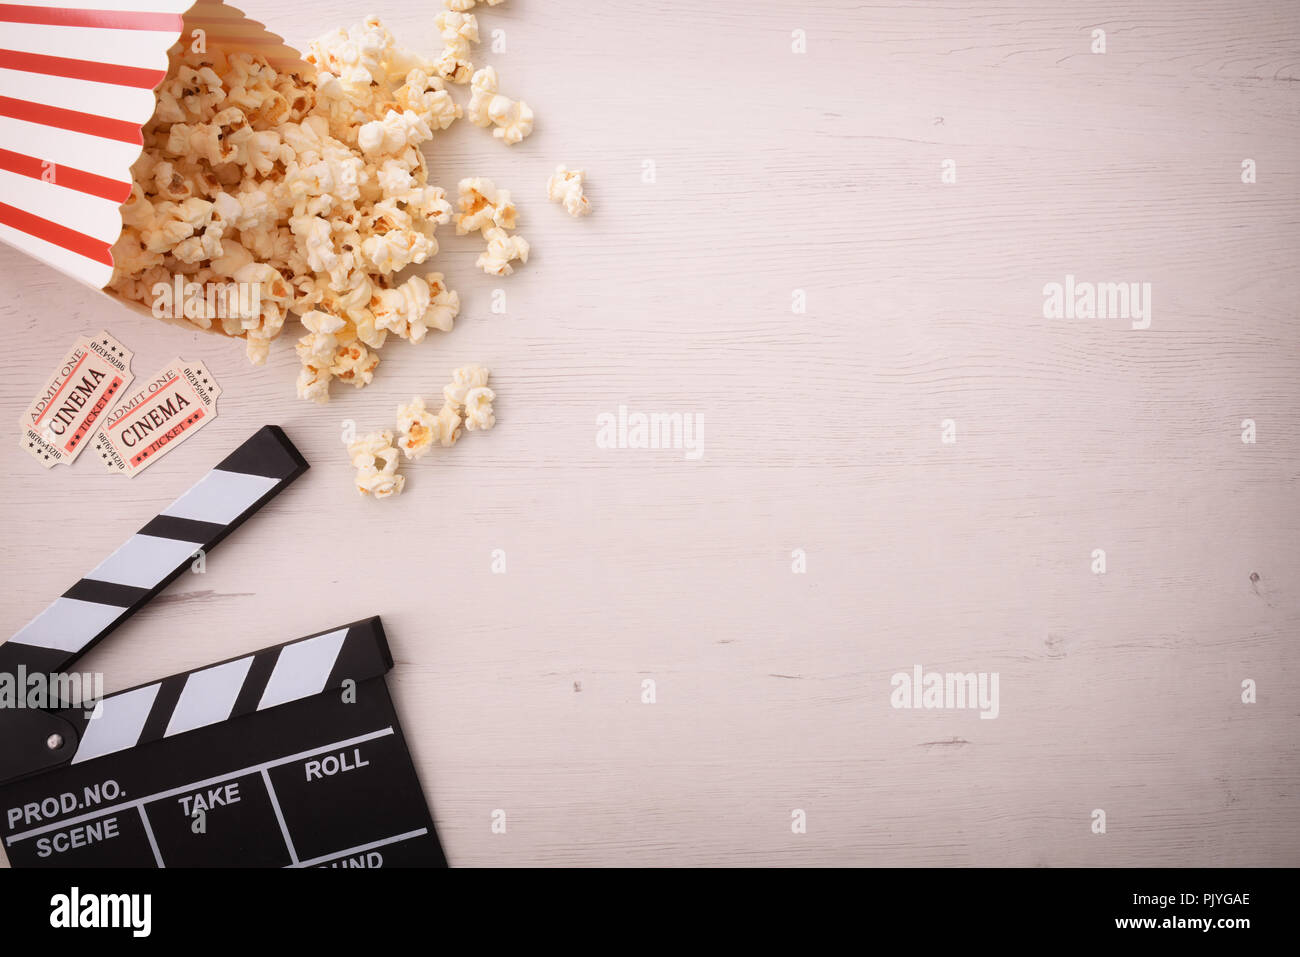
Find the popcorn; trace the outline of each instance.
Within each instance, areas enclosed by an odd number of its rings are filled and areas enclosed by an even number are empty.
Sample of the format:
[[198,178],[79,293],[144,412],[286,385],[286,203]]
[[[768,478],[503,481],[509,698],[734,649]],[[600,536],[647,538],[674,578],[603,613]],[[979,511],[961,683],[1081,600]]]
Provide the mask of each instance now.
[[303,326],[308,330],[308,334],[299,339],[296,350],[302,365],[297,384],[299,398],[322,403],[328,401],[328,387],[332,374],[331,370],[339,345],[336,334],[345,328],[346,322],[340,317],[314,310],[302,316]]
[[470,61],[471,44],[479,42],[478,24],[475,14],[452,10],[444,10],[437,15],[435,22],[445,45],[437,65],[439,75],[450,82],[462,84],[469,80],[474,67]]
[[258,333],[250,332],[246,337],[246,354],[250,362],[255,365],[264,365],[269,355],[271,337]]
[[421,342],[430,327],[450,332],[454,318],[459,310],[459,296],[442,285],[442,273],[431,273],[427,277],[413,276],[396,288],[379,290],[373,309],[376,326],[413,342]]
[[496,398],[494,392],[487,387],[490,373],[487,368],[477,365],[470,365],[453,370],[453,381],[443,388],[444,412],[454,413],[457,419],[463,414],[465,428],[470,431],[487,431],[496,424],[491,402]]
[[231,278],[249,290],[251,300],[257,304],[258,312],[252,316],[242,316],[227,303],[226,307],[218,312],[225,333],[231,335],[244,334],[246,338],[246,353],[253,364],[264,364],[269,351],[269,341],[279,335],[285,316],[285,308],[292,295],[292,289],[279,272],[269,264],[249,261],[240,265],[232,263]]
[[474,388],[487,387],[490,371],[484,367],[477,365],[471,365],[456,369],[453,373],[453,381],[443,388],[444,401],[457,408],[465,407],[468,392]]
[[137,182],[133,184],[128,200],[120,208],[123,223],[127,227],[140,227],[149,225],[154,219],[155,212],[153,204]]
[[517,144],[533,132],[534,114],[530,107],[523,101],[513,101],[499,95],[492,98],[489,104],[489,115],[497,128],[493,130],[493,135],[508,145]]
[[526,264],[529,253],[529,245],[526,240],[517,235],[510,235],[502,228],[485,229],[483,235],[488,241],[487,249],[476,259],[476,265],[489,275],[510,275],[514,270],[510,263],[515,260]]
[[486,272],[495,275],[508,275],[513,272],[512,261],[527,262],[529,245],[522,237],[507,235],[506,230],[515,228],[517,211],[507,190],[498,189],[491,180],[480,178],[465,178],[458,185],[458,204],[461,212],[456,216],[457,235],[462,235],[478,230],[488,241],[488,246],[475,263]]
[[432,224],[444,224],[450,221],[452,212],[450,204],[446,200],[446,193],[441,188],[422,184],[398,161],[389,159],[375,171],[375,177],[386,198],[374,204],[372,216],[368,224],[373,230],[382,217],[387,217],[391,225],[412,225],[412,214],[428,222],[430,238],[433,238]]
[[[501,94],[495,69],[473,70],[469,56],[480,35],[473,0],[446,0],[436,21],[445,47],[441,61],[401,48],[377,17],[327,34],[310,43],[304,58],[312,70],[274,67],[258,53],[196,52],[182,45],[172,49],[169,75],[157,89],[155,114],[142,131],[143,148],[132,168],[132,192],[121,207],[122,229],[112,251],[116,270],[109,287],[125,298],[152,305],[152,286],[182,277],[194,284],[220,283],[217,295],[198,296],[182,313],[194,326],[245,339],[249,361],[263,363],[291,312],[303,322],[294,347],[300,363],[296,392],[306,401],[326,402],[335,379],[360,387],[372,381],[388,335],[420,343],[431,329],[451,331],[461,303],[438,271],[396,280],[398,272],[437,255],[436,227],[450,222],[454,212],[445,190],[431,184],[421,145],[465,115],[507,143],[517,143],[532,130],[532,110]],[[478,265],[492,275],[507,275],[528,257],[528,242],[513,234],[518,214],[509,192],[480,177],[459,183],[456,228],[461,235],[478,230],[487,243]],[[463,430],[489,428],[491,397],[477,394],[471,407],[464,400],[481,382],[421,421],[438,444],[453,445]],[[445,80],[474,82],[467,111],[453,100]],[[250,285],[256,284],[255,309],[241,310]],[[238,284],[244,293],[223,291]]]
[[155,193],[166,199],[179,202],[193,195],[193,187],[190,179],[177,171],[172,163],[164,161],[159,163],[154,167],[152,176]]
[[579,169],[570,170],[562,163],[557,167],[555,173],[548,179],[547,190],[548,199],[555,202],[561,202],[570,216],[579,217],[588,215],[591,209],[589,201],[584,195],[583,188],[585,177],[585,170]]
[[[127,225],[111,251],[117,268],[130,275],[141,275],[156,267],[160,267],[164,259],[163,253],[150,251],[146,246],[138,230]],[[130,296],[140,301],[148,301],[140,296]],[[161,281],[168,282],[165,275]]]
[[451,447],[458,441],[464,430],[485,431],[496,425],[492,405],[495,395],[488,386],[489,370],[476,364],[456,369],[453,373],[453,381],[443,388],[443,404],[436,415],[431,412],[421,397],[414,397],[411,402],[397,407],[397,426],[401,434],[397,445],[409,460],[421,458],[434,446]]
[[397,406],[397,422],[401,435],[398,441],[398,445],[409,459],[421,458],[429,449],[437,437],[437,418],[428,411],[422,398],[414,397],[409,404]]
[[347,29],[338,29],[311,42],[306,61],[340,78],[344,84],[359,86],[368,85],[386,79],[387,73],[383,65],[383,54],[394,46],[392,37],[376,17],[369,17],[362,23]]
[[443,447],[449,447],[455,444],[461,434],[462,420],[458,410],[452,405],[444,403],[435,421],[435,433],[438,444]]
[[485,431],[491,429],[495,424],[495,418],[491,404],[495,397],[494,391],[486,387],[474,387],[466,394],[465,407],[465,426],[470,431],[480,430]]
[[[221,244],[220,239],[222,230],[219,225],[214,223],[205,230],[204,240],[213,235],[217,237],[214,251],[205,249],[203,258],[210,260],[211,268],[215,275],[232,278],[244,267],[253,263],[252,254],[238,242],[230,239]],[[179,246],[176,251],[177,258],[182,258]],[[195,241],[193,237],[185,242]]]
[[188,221],[179,205],[171,202],[161,202],[155,208],[153,218],[149,225],[140,230],[139,236],[144,248],[153,253],[165,253],[193,234],[195,225]]
[[115,248],[114,290],[148,304],[149,283],[170,280],[173,274],[262,284],[260,310],[251,316],[198,313],[189,317],[196,325],[247,338],[250,360],[263,362],[290,309],[304,316],[298,394],[315,401],[326,401],[333,378],[359,386],[372,381],[379,348],[390,330],[418,342],[430,328],[449,329],[459,308],[459,298],[444,287],[440,273],[392,287],[388,277],[437,253],[436,225],[449,222],[452,210],[443,190],[427,184],[427,168],[418,146],[462,115],[431,62],[400,48],[377,18],[327,35],[311,45],[307,58],[319,71],[310,84],[296,74],[278,72],[257,54],[213,55],[175,52],[172,75],[158,89],[156,114],[144,131],[145,148],[133,168],[134,187],[122,211],[124,228]]
[[405,83],[393,93],[395,102],[405,110],[417,114],[433,129],[444,130],[463,115],[460,105],[455,102],[446,90],[441,77],[429,75],[421,68],[413,68],[407,75]]
[[359,388],[370,383],[373,379],[373,373],[380,360],[378,356],[352,337],[348,337],[349,341],[341,346],[330,368],[331,374],[336,378]]
[[[473,9],[476,4],[480,0],[444,0],[444,7],[449,10],[464,12]],[[504,0],[481,0],[491,6],[499,5]]]
[[477,230],[484,232],[491,228],[515,229],[517,212],[508,190],[498,189],[492,181],[484,178],[465,178],[458,183],[458,204],[461,212],[455,217],[457,235],[464,235]]
[[369,236],[362,243],[362,250],[366,258],[382,274],[391,274],[413,263],[422,263],[437,250],[436,240],[414,229],[396,229]]
[[404,486],[405,478],[397,472],[401,454],[393,444],[393,433],[387,430],[368,434],[351,443],[348,450],[352,465],[356,470],[355,484],[360,494],[373,496],[378,499],[400,494]]
[[428,328],[434,328],[444,332],[451,331],[455,319],[459,312],[460,302],[458,293],[445,287],[442,273],[429,273],[424,278],[429,287],[430,293],[429,305],[422,319],[424,329],[416,331],[413,326],[411,340],[418,342],[423,338]]
[[486,128],[495,124],[493,135],[509,145],[516,144],[532,133],[534,114],[525,102],[513,100],[499,93],[499,80],[495,68],[487,66],[474,73],[471,82],[471,97],[465,115],[473,125]]
[[385,155],[399,155],[407,146],[416,146],[431,138],[432,134],[427,123],[415,112],[408,110],[400,112],[389,109],[381,120],[376,120],[363,124],[358,131],[357,142],[363,153],[369,158]]

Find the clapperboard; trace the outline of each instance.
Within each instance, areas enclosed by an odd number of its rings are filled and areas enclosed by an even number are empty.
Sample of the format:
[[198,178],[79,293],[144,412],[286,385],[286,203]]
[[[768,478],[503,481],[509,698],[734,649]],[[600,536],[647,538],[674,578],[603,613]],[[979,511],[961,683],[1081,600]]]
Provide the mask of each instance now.
[[[84,707],[0,708],[0,833],[13,866],[93,867],[263,866],[270,867],[446,866],[446,862],[384,678],[393,664],[380,620],[376,616],[104,697],[90,713]],[[67,674],[70,665],[186,570],[201,548],[206,553],[307,469],[307,463],[277,426],[260,430],[0,648],[0,674]]]

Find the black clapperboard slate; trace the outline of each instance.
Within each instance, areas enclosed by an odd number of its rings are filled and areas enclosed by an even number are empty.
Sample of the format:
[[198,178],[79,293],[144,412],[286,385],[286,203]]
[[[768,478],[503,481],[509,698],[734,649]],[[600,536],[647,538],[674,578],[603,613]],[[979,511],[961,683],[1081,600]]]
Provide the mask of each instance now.
[[[0,709],[0,831],[9,860],[15,867],[308,867],[447,866],[384,677],[393,664],[380,619],[373,617],[104,697],[92,713],[80,708]],[[187,569],[200,549],[208,551],[309,467],[279,427],[265,426],[0,648],[0,673],[59,674]]]

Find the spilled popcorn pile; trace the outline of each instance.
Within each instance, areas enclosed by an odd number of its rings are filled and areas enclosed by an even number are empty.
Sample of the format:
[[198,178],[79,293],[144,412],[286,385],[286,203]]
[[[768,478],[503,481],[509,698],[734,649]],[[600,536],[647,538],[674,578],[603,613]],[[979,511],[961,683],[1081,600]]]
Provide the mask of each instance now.
[[[463,116],[511,146],[533,132],[533,110],[499,92],[498,74],[490,65],[475,71],[470,57],[479,33],[472,0],[447,0],[436,22],[445,47],[436,62],[403,48],[376,17],[312,41],[305,58],[315,75],[276,71],[257,53],[201,53],[175,48],[168,79],[157,89],[155,114],[144,130],[144,150],[133,168],[133,192],[122,207],[123,231],[113,250],[115,269],[111,290],[149,306],[157,283],[171,284],[178,274],[197,284],[258,283],[259,307],[243,315],[221,298],[186,305],[185,317],[196,325],[245,339],[249,359],[261,365],[290,312],[300,317],[305,331],[295,347],[301,363],[297,386],[300,397],[325,403],[335,379],[358,387],[371,383],[388,334],[419,343],[430,329],[450,331],[461,304],[439,271],[411,274],[399,281],[395,275],[408,266],[424,264],[437,253],[436,226],[450,222],[453,212],[444,190],[428,183],[428,167],[419,146]],[[514,232],[517,213],[508,192],[483,179],[466,179],[459,184],[457,234],[479,233],[486,243],[477,265],[490,275],[508,275],[528,258],[529,244]],[[364,452],[380,486],[399,492],[401,483],[381,445]],[[587,212],[579,170],[576,191],[570,178],[547,190],[572,213]],[[471,85],[464,109],[452,97],[446,82]]]
[[349,454],[356,473],[355,485],[360,493],[380,499],[400,494],[405,484],[405,477],[398,472],[402,452],[409,461],[421,458],[435,445],[448,448],[456,443],[464,431],[489,431],[496,423],[492,404],[497,396],[488,386],[490,371],[482,366],[473,365],[455,369],[452,382],[443,388],[443,405],[436,414],[429,410],[422,397],[415,397],[408,403],[397,407],[397,426],[400,436],[394,443],[394,431],[385,430],[364,435],[349,445]]

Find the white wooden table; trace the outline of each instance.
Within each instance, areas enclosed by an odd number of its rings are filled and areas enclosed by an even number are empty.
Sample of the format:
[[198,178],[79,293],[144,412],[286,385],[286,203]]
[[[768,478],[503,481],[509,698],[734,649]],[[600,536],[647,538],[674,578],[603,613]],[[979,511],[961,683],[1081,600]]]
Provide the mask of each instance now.
[[[443,229],[438,263],[465,304],[454,333],[386,347],[375,385],[319,408],[295,399],[293,341],[286,335],[264,369],[247,366],[241,345],[145,320],[0,247],[0,319],[10,336],[0,397],[10,427],[73,337],[105,326],[135,350],[141,376],[177,354],[206,361],[226,389],[215,424],[136,480],[107,476],[89,459],[46,473],[4,442],[1,632],[9,635],[261,423],[280,422],[314,466],[304,478],[84,661],[115,689],[379,613],[397,658],[390,680],[448,854],[454,864],[1300,865],[1300,506],[1300,280],[1300,6],[1267,2],[782,3],[770,0],[646,4],[514,1],[478,11],[482,30],[505,29],[507,52],[481,55],[538,114],[536,135],[512,150],[461,122],[428,151],[438,183],[484,174],[515,193],[534,259],[506,281],[475,273],[478,241]],[[352,490],[340,429],[392,427],[397,402],[439,390],[452,368],[473,360],[492,367],[500,425],[408,469],[405,495],[376,504]],[[891,708],[890,676],[917,666],[1000,674],[1000,714]],[[1152,283],[1152,322],[1043,318],[1043,286],[1077,279]],[[705,454],[596,447],[596,416],[620,409],[702,415]],[[247,0],[246,9],[296,44],[365,12],[345,2]],[[575,222],[544,198],[545,179],[558,162],[587,167],[594,216]],[[432,3],[386,0],[374,7],[401,38],[437,51]],[[489,311],[495,287],[507,289],[507,315]],[[1242,704],[1242,680],[1258,682],[1258,703]],[[1106,30],[1106,53],[1090,53],[1095,27]],[[1256,161],[1257,183],[1241,182],[1243,159]],[[1256,421],[1256,444],[1241,441],[1243,419]]]

